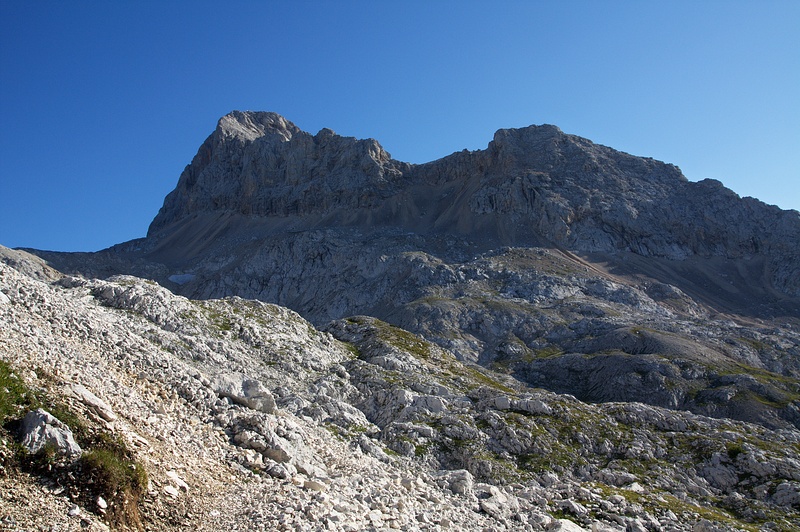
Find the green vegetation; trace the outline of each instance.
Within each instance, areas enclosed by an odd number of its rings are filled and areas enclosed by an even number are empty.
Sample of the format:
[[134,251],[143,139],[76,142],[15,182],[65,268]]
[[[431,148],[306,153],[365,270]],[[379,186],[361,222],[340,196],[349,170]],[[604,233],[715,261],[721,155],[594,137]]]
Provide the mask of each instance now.
[[[45,393],[28,387],[7,362],[0,359],[0,438],[9,441],[14,452],[12,462],[3,464],[6,469],[15,472],[56,478],[60,484],[73,486],[78,489],[82,506],[94,510],[98,494],[108,501],[106,517],[111,525],[120,527],[141,528],[138,504],[147,487],[147,476],[143,467],[135,461],[133,454],[121,440],[107,433],[92,428],[85,419],[71,410],[61,401]],[[28,454],[24,447],[14,441],[13,433],[16,426],[27,412],[41,407],[68,426],[84,453],[78,461],[70,462],[57,455],[54,447],[46,446],[34,455]]]
[[4,361],[0,360],[0,424],[4,425],[11,419],[19,416],[23,410],[28,411],[38,407],[39,401],[34,392],[28,388],[20,378],[15,374],[10,366]]
[[426,442],[421,444],[416,444],[414,453],[416,457],[421,457],[428,453],[431,447],[431,442]]
[[107,517],[111,523],[122,527],[141,528],[141,518],[138,504],[147,489],[148,481],[144,468],[134,460],[132,454],[120,440],[100,437],[100,442],[81,456],[77,466],[80,473],[79,479],[84,486],[88,485],[91,495],[84,491],[83,501],[85,507],[92,509],[98,495],[106,499],[109,503]]
[[540,349],[533,350],[532,354],[523,359],[526,362],[531,362],[536,359],[554,358],[564,353],[564,351],[559,347],[555,345],[551,345]]
[[727,453],[728,457],[734,462],[740,454],[744,452],[743,446],[739,443],[729,443],[726,445]]
[[380,323],[380,336],[383,341],[424,360],[429,360],[431,357],[431,349],[429,344],[415,335],[407,331],[383,322],[377,322],[376,325]]
[[146,490],[148,481],[146,472],[142,466],[135,462],[131,453],[123,442],[116,439],[104,438],[94,448],[82,455],[80,461],[84,472],[88,478],[92,479],[96,489],[105,497],[110,499],[117,498],[122,493],[140,495]]
[[353,356],[353,358],[359,358],[363,355],[362,354],[359,348],[354,344],[349,342],[341,341],[341,343]]

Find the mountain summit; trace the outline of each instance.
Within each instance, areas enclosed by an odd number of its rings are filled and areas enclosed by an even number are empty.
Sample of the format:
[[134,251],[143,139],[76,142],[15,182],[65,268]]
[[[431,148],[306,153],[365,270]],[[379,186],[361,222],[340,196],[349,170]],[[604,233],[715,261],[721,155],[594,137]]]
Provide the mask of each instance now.
[[749,257],[757,254],[769,257],[769,273],[776,288],[792,295],[800,294],[800,273],[782,267],[783,256],[800,249],[800,216],[794,211],[783,211],[749,198],[741,199],[716,181],[688,182],[676,166],[619,152],[547,125],[497,131],[486,150],[459,152],[427,164],[414,165],[393,160],[377,141],[340,137],[327,128],[312,136],[275,113],[237,111],[223,117],[180,178],[147,232],[150,238],[193,215],[213,213],[237,214],[275,220],[275,225],[301,230],[329,226],[394,227],[420,234],[445,233],[482,236],[502,245],[540,243],[582,252],[632,252],[639,255],[683,259],[695,256]]
[[[202,299],[239,296],[288,306],[319,326],[353,315],[373,316],[424,336],[465,361],[501,369],[525,383],[595,401],[639,401],[711,415],[759,421],[768,425],[800,424],[800,408],[793,403],[795,380],[800,374],[800,349],[795,328],[800,317],[800,214],[738,196],[716,181],[689,182],[676,166],[616,151],[548,125],[498,130],[485,150],[458,152],[429,163],[411,164],[393,160],[377,141],[343,137],[326,128],[312,136],[276,113],[235,111],[223,117],[183,173],[149,228],[147,237],[92,254],[37,253],[59,270],[103,277],[123,273],[152,278],[181,295]],[[763,382],[725,376],[767,371]],[[764,320],[778,328],[767,332],[756,320]],[[719,388],[734,389],[735,401]]]

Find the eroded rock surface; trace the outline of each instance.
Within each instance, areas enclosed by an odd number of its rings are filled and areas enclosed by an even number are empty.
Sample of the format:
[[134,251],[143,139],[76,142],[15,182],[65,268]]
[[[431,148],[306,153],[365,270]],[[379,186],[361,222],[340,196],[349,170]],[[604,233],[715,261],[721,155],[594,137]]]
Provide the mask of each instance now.
[[[60,390],[71,407],[132,443],[153,478],[143,509],[147,528],[313,529],[712,530],[742,527],[798,529],[800,385],[800,214],[737,196],[716,181],[689,182],[675,166],[625,154],[545,125],[498,131],[485,150],[463,151],[420,166],[394,160],[376,141],[342,137],[326,129],[312,136],[275,113],[235,112],[223,117],[169,194],[145,237],[95,253],[72,254],[0,249],[0,357],[48,378],[35,385]],[[25,513],[12,505],[4,511],[14,519]],[[67,517],[90,515],[73,504]],[[64,514],[60,498],[47,515]]]
[[[104,280],[66,279],[47,284],[0,264],[0,288],[10,301],[0,307],[0,356],[34,385],[59,395],[75,415],[96,416],[105,429],[128,443],[151,480],[142,504],[142,525],[148,529],[315,530],[445,529],[484,530],[684,530],[757,527],[797,528],[800,493],[800,432],[790,428],[772,430],[758,424],[712,418],[636,403],[587,404],[569,396],[527,387],[515,378],[460,360],[448,349],[372,317],[358,316],[332,322],[324,333],[288,309],[242,298],[190,301],[150,282],[129,277]],[[70,493],[53,486],[26,492],[29,483],[49,483],[6,470],[0,477],[6,497],[0,505],[4,520],[24,529],[44,515],[65,526],[102,529],[101,503],[82,508],[69,502]],[[256,399],[271,396],[275,405],[247,404],[248,389]],[[130,289],[139,296],[108,299],[107,295]],[[18,502],[32,493],[41,509]],[[112,423],[99,416],[106,409],[117,416]],[[162,308],[166,315],[154,316],[152,308]]]

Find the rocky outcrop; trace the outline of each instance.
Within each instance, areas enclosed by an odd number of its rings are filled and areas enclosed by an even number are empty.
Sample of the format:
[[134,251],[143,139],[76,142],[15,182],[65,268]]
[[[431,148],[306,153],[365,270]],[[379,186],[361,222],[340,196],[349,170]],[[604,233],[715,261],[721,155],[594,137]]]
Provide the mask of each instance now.
[[215,131],[204,143],[191,163],[184,171],[175,190],[167,196],[164,205],[152,223],[148,233],[153,234],[187,216],[210,211],[234,212],[253,216],[280,216],[326,215],[331,212],[376,207],[384,199],[397,192],[398,184],[407,165],[393,161],[376,141],[341,137],[325,128],[316,135],[305,133],[279,115],[272,113],[233,112],[221,119]]
[[82,450],[75,440],[69,427],[44,409],[37,409],[27,413],[22,420],[19,434],[22,446],[31,454],[50,451],[57,455],[63,455],[72,458],[82,455]]
[[331,225],[358,227],[390,226],[420,234],[445,232],[494,239],[505,245],[548,243],[583,252],[632,252],[640,255],[680,259],[696,256],[749,257],[756,255],[768,256],[771,285],[784,293],[800,296],[800,275],[797,251],[800,247],[800,215],[795,211],[783,211],[749,198],[741,199],[717,181],[688,182],[676,166],[622,153],[546,125],[499,130],[485,150],[457,153],[427,164],[415,165],[394,161],[376,141],[341,137],[326,129],[312,136],[274,113],[236,112],[221,118],[214,133],[205,141],[152,223],[147,235],[154,238],[187,218],[206,213],[234,213],[273,219],[270,226],[295,231]]

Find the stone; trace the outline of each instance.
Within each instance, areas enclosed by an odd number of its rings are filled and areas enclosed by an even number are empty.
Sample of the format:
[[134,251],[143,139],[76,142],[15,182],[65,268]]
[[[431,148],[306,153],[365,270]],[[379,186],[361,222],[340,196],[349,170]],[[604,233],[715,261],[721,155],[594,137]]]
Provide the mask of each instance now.
[[109,405],[104,401],[91,392],[85,387],[79,384],[73,384],[71,388],[73,394],[78,397],[81,401],[103,419],[110,422],[116,420],[117,416]]
[[[715,312],[752,318],[795,317],[800,288],[800,220],[795,213],[738,196],[713,179],[691,183],[674,165],[613,150],[547,125],[498,130],[485,149],[455,153],[425,164],[414,165],[395,160],[374,140],[342,137],[331,132],[311,135],[276,113],[234,111],[221,118],[164,201],[144,240],[92,254],[37,253],[58,267],[90,277],[137,273],[153,278],[183,295],[205,300],[233,295],[292,306],[315,324],[372,312],[448,350],[460,360],[509,366],[524,384],[569,394],[588,402],[637,402],[775,426],[800,426],[797,406],[786,405],[774,394],[791,396],[791,385],[775,377],[766,388],[743,369],[737,376],[707,374],[704,368],[741,363],[790,377],[797,374],[799,363],[764,335],[795,345],[790,328],[779,322],[775,334],[746,325],[743,334],[733,333],[737,320],[717,320],[708,328],[704,319]],[[160,328],[190,327],[179,316],[193,313],[189,302],[173,299],[160,286],[93,285],[92,294],[105,305],[138,312]],[[397,350],[372,354],[374,362],[401,372],[418,371],[420,358],[398,356]],[[245,322],[235,318],[221,332],[258,344]],[[9,252],[7,260],[21,267],[24,260]],[[268,398],[255,409],[272,408]],[[701,286],[692,279],[708,278]]]
[[445,473],[444,477],[447,485],[452,492],[457,495],[469,495],[473,491],[474,481],[472,474],[466,470],[453,470]]
[[188,484],[173,470],[166,471],[167,478],[174,483],[176,487],[188,492],[189,488]]
[[775,491],[771,498],[774,503],[780,506],[789,507],[800,507],[800,482],[781,482],[775,489]]
[[580,517],[586,515],[590,512],[586,507],[579,503],[575,501],[567,499],[569,500],[558,501],[558,507],[567,512]]
[[443,398],[436,396],[419,396],[414,398],[412,405],[414,407],[423,408],[432,413],[440,413],[446,410],[447,403]]
[[557,519],[552,522],[548,528],[549,531],[556,532],[586,532],[586,529],[575,523],[567,519]]
[[508,397],[503,395],[504,396],[498,396],[493,399],[492,402],[494,408],[500,410],[508,410],[511,406],[511,402]]
[[307,480],[303,482],[303,487],[306,489],[318,492],[322,492],[327,490],[327,486],[323,483],[315,480]]
[[269,390],[266,389],[259,381],[235,374],[220,374],[213,379],[212,386],[215,391],[222,397],[227,397],[237,403],[252,409],[270,414],[275,412],[276,406],[274,398]]
[[69,427],[46,411],[40,408],[27,413],[21,422],[20,433],[21,443],[29,453],[35,454],[49,446],[54,450],[57,455],[62,455],[72,458],[77,458],[82,454],[82,450],[75,440]]
[[542,415],[548,415],[552,414],[552,408],[548,405],[539,399],[530,398],[528,399],[523,399],[513,402],[513,408],[533,414]]

